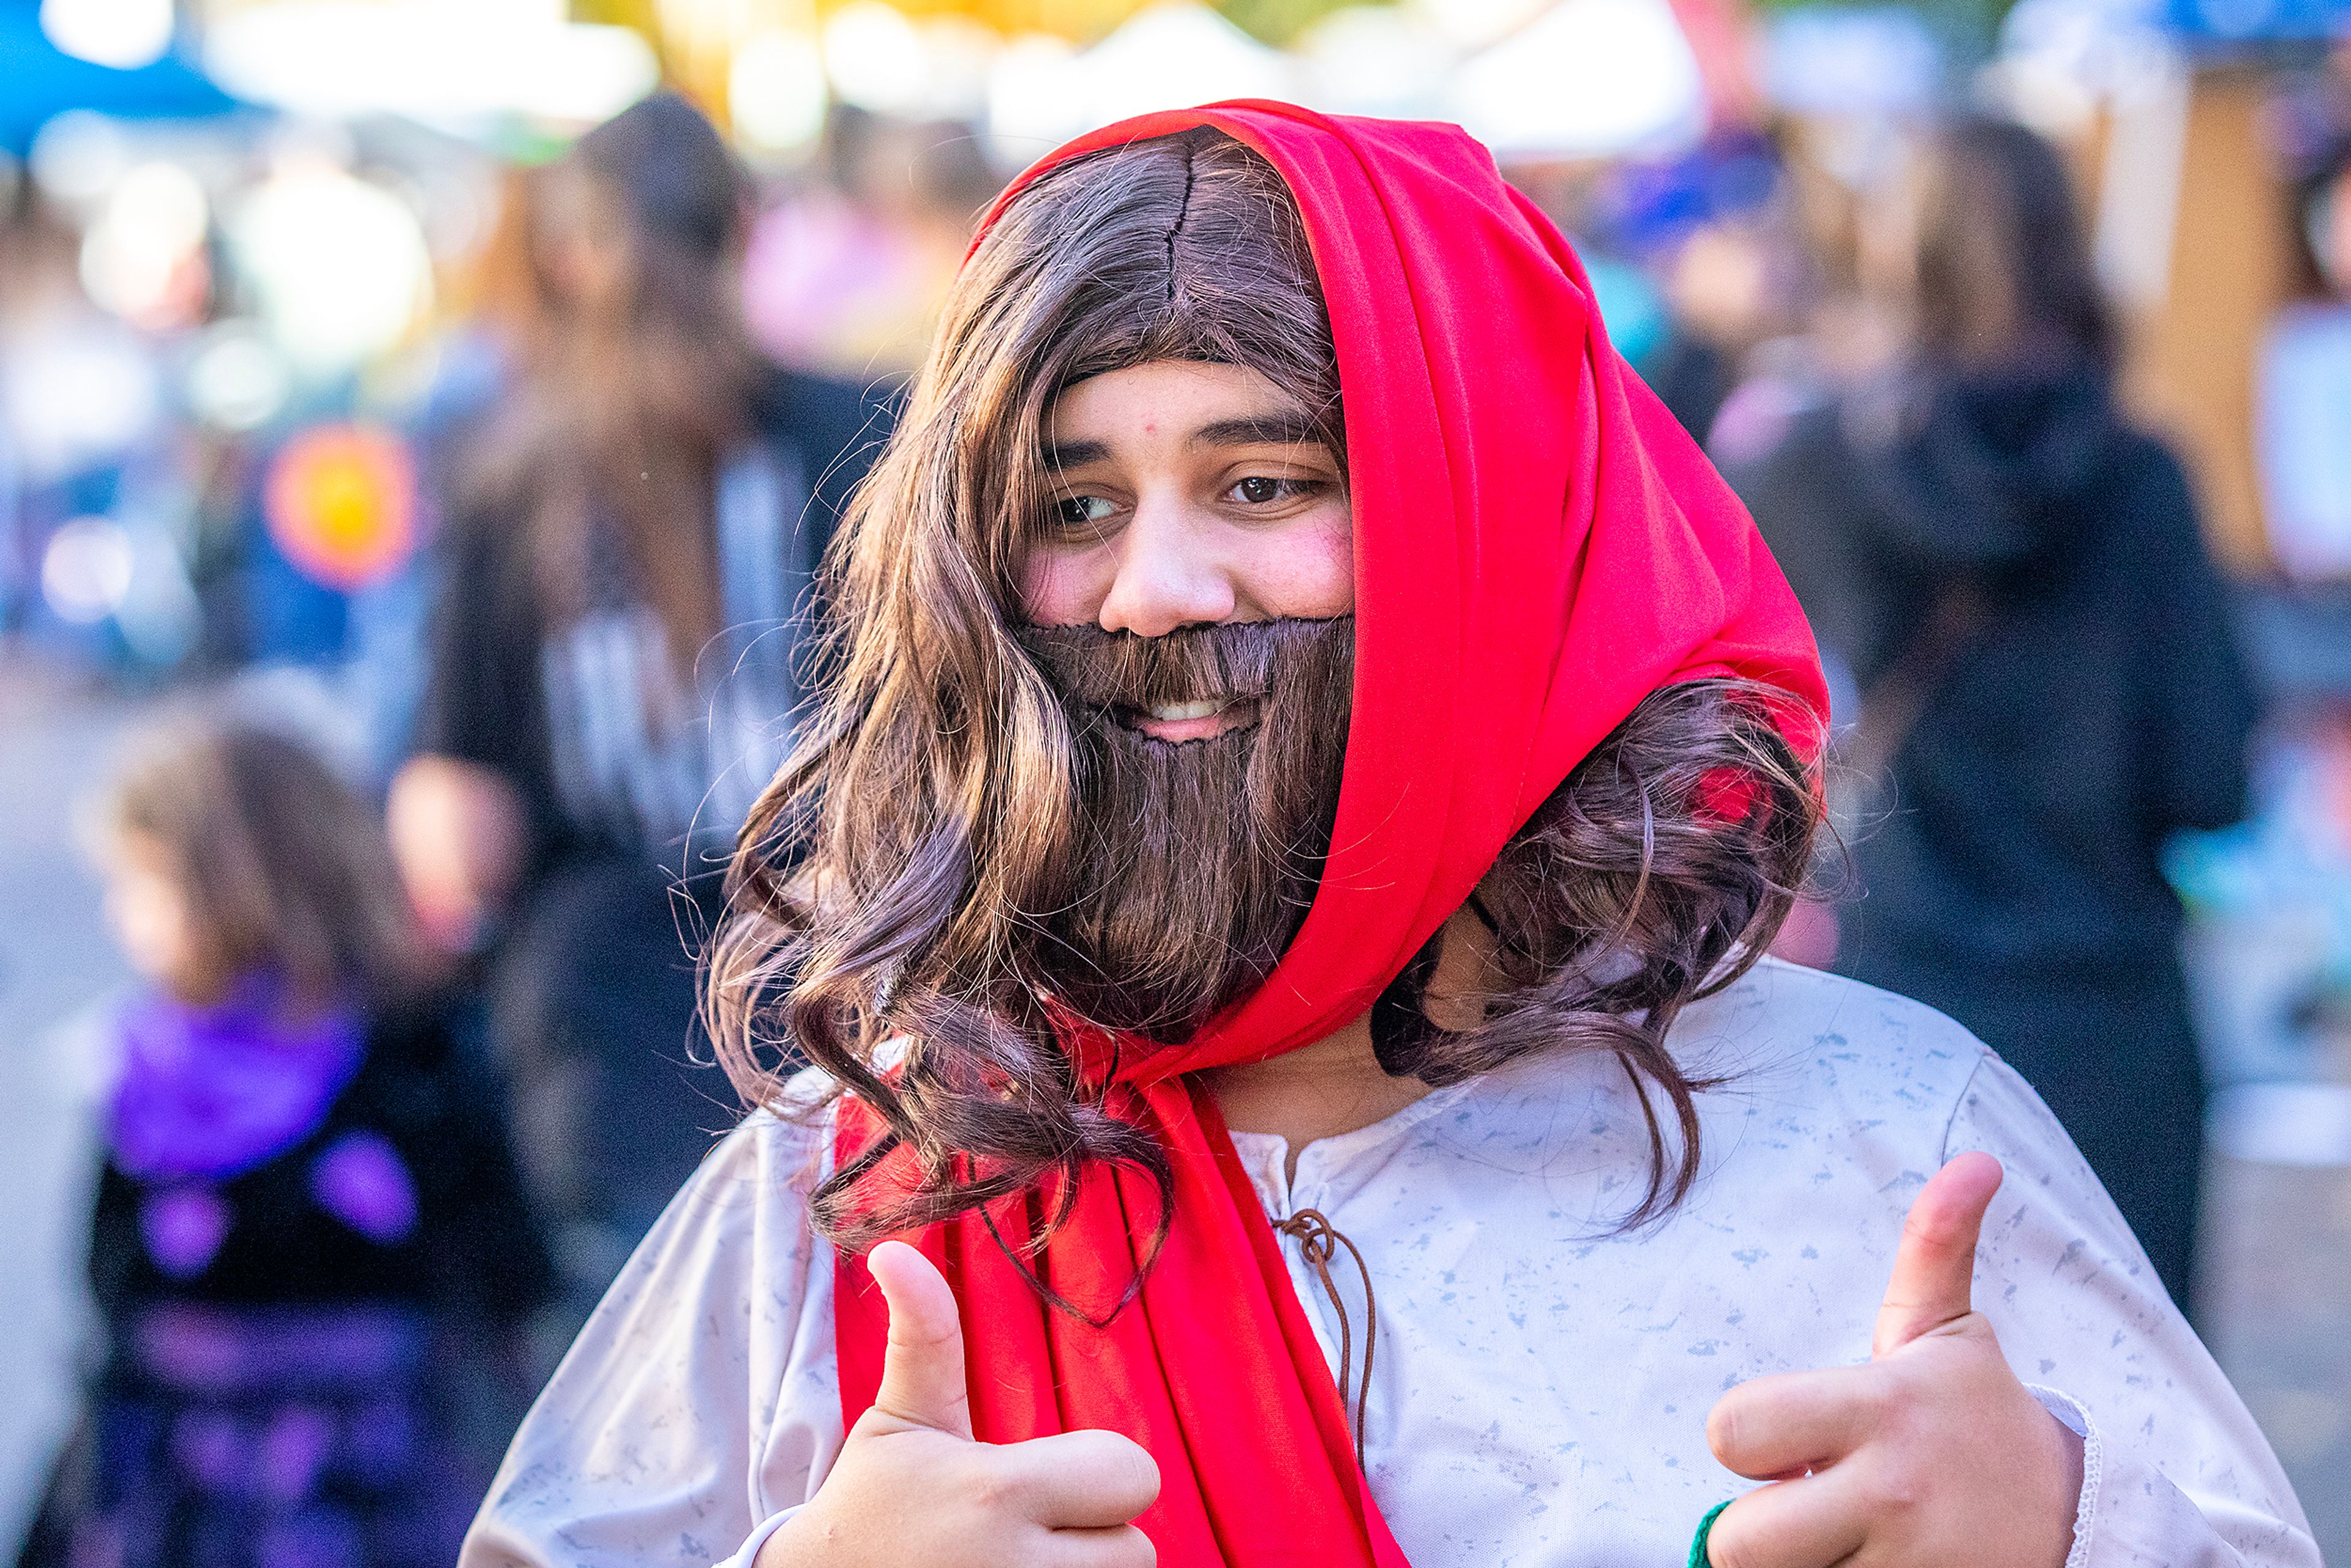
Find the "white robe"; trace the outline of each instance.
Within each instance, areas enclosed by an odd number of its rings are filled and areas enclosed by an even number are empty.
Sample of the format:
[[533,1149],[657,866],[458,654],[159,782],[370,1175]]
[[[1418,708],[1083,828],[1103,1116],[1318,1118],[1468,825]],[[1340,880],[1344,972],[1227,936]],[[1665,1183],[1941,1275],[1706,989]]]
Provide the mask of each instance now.
[[[1978,1252],[1974,1291],[2018,1376],[2085,1437],[2085,1479],[2070,1568],[2317,1567],[2306,1522],[2264,1439],[2158,1282],[2097,1182],[2032,1092],[1964,1029],[1921,1005],[1829,976],[1767,961],[1730,989],[1687,1010],[1670,1041],[1686,1070],[1730,1079],[1701,1096],[1703,1176],[1688,1199],[1660,1223],[1633,1233],[1611,1228],[1642,1191],[1648,1134],[1625,1074],[1611,1059],[1546,1059],[1435,1092],[1376,1125],[1306,1145],[1289,1181],[1280,1138],[1241,1134],[1235,1142],[1271,1216],[1316,1207],[1364,1252],[1376,1290],[1379,1347],[1368,1408],[1367,1475],[1381,1510],[1416,1568],[1606,1568],[1680,1563],[1707,1508],[1750,1488],[1710,1456],[1704,1422],[1725,1389],[1770,1373],[1864,1362],[1907,1207],[1931,1173],[1960,1151],[1989,1150],[2007,1167]],[[821,1134],[757,1115],[730,1135],[682,1192],[610,1292],[521,1429],[469,1538],[460,1568],[613,1568],[726,1562],[820,1486],[843,1441],[832,1339],[832,1252],[808,1230],[803,1200],[824,1159]],[[1288,1239],[1296,1291],[1334,1358],[1337,1317]],[[1361,1340],[1362,1301],[1343,1253],[1336,1270]]]

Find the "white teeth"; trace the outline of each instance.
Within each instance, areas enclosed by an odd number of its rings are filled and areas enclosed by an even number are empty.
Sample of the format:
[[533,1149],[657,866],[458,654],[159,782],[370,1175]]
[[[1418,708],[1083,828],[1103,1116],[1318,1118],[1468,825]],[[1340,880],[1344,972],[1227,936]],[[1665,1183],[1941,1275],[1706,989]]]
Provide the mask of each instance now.
[[1161,722],[1178,722],[1206,718],[1221,711],[1228,705],[1223,700],[1206,700],[1151,706],[1146,711],[1150,718]]

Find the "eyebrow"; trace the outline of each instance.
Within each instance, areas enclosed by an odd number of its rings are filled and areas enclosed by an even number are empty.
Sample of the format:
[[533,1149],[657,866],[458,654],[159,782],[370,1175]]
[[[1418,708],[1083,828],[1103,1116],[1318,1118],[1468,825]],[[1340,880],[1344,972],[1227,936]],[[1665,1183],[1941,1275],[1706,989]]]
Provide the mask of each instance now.
[[1230,446],[1259,444],[1296,445],[1322,444],[1322,432],[1305,413],[1287,411],[1279,413],[1244,417],[1216,422],[1195,432],[1189,440],[1195,445]]
[[1102,442],[1081,441],[1072,443],[1048,444],[1042,455],[1045,466],[1050,472],[1080,467],[1109,460],[1109,447]]

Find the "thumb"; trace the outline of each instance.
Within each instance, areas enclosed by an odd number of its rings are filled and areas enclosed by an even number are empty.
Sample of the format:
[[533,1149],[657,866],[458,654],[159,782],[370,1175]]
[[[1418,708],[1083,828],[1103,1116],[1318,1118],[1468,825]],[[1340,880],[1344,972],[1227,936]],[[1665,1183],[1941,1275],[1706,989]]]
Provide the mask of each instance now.
[[1972,1268],[1982,1219],[2005,1175],[1999,1162],[1989,1154],[1965,1153],[1949,1163],[1926,1185],[1909,1211],[1876,1327],[1872,1359],[1882,1358],[1906,1344],[1970,1312]]
[[972,1437],[963,1341],[956,1299],[945,1278],[925,1255],[904,1242],[884,1241],[872,1249],[867,1264],[888,1305],[889,1326],[882,1376],[873,1408],[903,1423],[932,1428],[967,1439]]

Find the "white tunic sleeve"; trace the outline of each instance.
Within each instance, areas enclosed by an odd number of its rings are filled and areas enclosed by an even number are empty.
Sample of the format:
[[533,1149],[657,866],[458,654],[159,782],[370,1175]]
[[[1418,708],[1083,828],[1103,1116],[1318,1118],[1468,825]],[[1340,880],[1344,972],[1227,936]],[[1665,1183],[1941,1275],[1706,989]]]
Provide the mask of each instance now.
[[2001,1159],[2008,1176],[1988,1215],[1977,1263],[1975,1304],[1991,1319],[2021,1379],[2071,1404],[2084,1425],[2085,1477],[2070,1568],[2319,1568],[2320,1558],[2289,1485],[2242,1404],[2173,1304],[2109,1198],[2053,1117],[2012,1070],[1987,1052],[1961,1095],[1949,1127],[1944,1156],[1981,1149]]
[[764,1520],[807,1500],[837,1455],[842,1438],[831,1328],[831,1250],[809,1232],[805,1207],[822,1141],[819,1134],[757,1114],[724,1140],[672,1203],[615,1282],[522,1425],[464,1545],[459,1568],[643,1568],[647,1563],[724,1563]]

